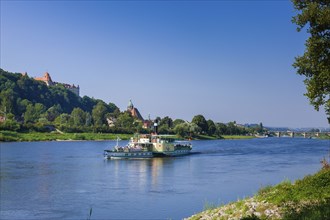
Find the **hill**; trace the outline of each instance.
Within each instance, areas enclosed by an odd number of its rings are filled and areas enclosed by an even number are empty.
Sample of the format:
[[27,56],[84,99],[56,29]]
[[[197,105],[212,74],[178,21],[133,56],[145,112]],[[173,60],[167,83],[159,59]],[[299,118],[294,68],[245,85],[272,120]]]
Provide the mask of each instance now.
[[[74,127],[95,125],[96,126],[103,126],[106,122],[105,115],[110,114],[115,114],[120,112],[118,107],[113,103],[108,104],[101,100],[88,97],[89,96],[80,97],[61,84],[57,84],[53,86],[47,86],[44,82],[38,81],[24,74],[7,72],[0,68],[0,113],[1,119],[6,122],[1,124],[2,128],[10,130],[17,130],[31,128],[36,128],[35,124],[39,122],[39,125],[51,124],[62,125],[64,128],[69,126]],[[23,128],[19,126],[24,123]]]

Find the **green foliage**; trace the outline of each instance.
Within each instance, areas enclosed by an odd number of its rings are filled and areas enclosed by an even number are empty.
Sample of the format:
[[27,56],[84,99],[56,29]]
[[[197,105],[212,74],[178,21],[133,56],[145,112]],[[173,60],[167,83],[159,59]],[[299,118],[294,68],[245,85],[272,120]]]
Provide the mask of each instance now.
[[175,119],[173,122],[173,127],[174,127],[179,124],[186,122],[185,121],[181,119]]
[[213,121],[209,119],[210,120],[207,120],[208,129],[207,134],[210,135],[214,135],[216,131],[216,127],[214,122]]
[[103,102],[98,102],[94,107],[92,111],[92,116],[94,123],[94,125],[99,126],[101,126],[106,123],[106,119],[105,117],[107,113],[107,108],[105,103]]
[[16,131],[20,130],[20,125],[17,121],[8,119],[5,122],[1,123],[0,124],[0,130],[7,130]]
[[71,113],[71,117],[72,123],[69,123],[74,125],[72,126],[84,126],[86,122],[86,114],[82,109],[78,108],[74,108]]
[[[150,132],[149,128],[142,128],[142,122],[134,118],[127,112],[120,112],[119,108],[113,103],[106,104],[104,101],[86,96],[81,98],[60,84],[48,86],[44,83],[19,73],[11,73],[0,69],[0,112],[1,116],[6,116],[7,121],[0,124],[0,129],[25,132],[32,131],[47,131],[56,128],[64,132],[78,133],[81,132],[97,132],[124,133],[131,134],[136,132],[146,133]],[[189,138],[208,139],[212,138],[216,135],[219,139],[224,135],[237,135],[246,134],[247,130],[239,128],[234,123],[224,124],[216,124],[211,120],[206,121],[203,115],[197,115],[192,119],[192,123],[188,123],[181,119],[174,120],[168,116],[163,118],[157,117],[158,129],[159,133],[168,134],[177,134],[181,137]],[[109,127],[108,123],[110,117],[116,127]]]
[[240,219],[241,220],[259,220],[261,219],[257,216],[253,214],[248,216],[247,216]]
[[302,204],[297,207],[287,208],[282,219],[285,220],[294,220],[298,219],[305,220],[315,220],[326,219],[330,219],[330,198],[326,199],[316,203]]
[[309,220],[330,219],[330,168],[324,168],[313,175],[308,176],[292,184],[288,179],[275,186],[267,186],[259,190],[258,194],[251,198],[242,200],[219,207],[212,207],[212,205],[207,204],[204,208],[204,212],[197,214],[188,219],[242,219],[246,220],[261,219],[275,219],[294,220],[298,219],[305,220]]
[[302,75],[306,77],[304,81],[308,92],[305,94],[309,99],[310,102],[318,112],[320,106],[324,105],[329,124],[330,122],[330,48],[330,2],[327,0],[307,0],[303,1],[299,0],[292,0],[294,6],[298,13],[291,21],[298,26],[297,30],[300,31],[307,25],[307,31],[310,35],[305,44],[306,48],[304,54],[295,58],[295,62],[293,65],[297,70],[297,74]]
[[206,134],[208,131],[208,124],[206,120],[203,115],[197,115],[193,117],[192,122],[193,123],[197,125],[200,129],[202,133]]
[[[39,121],[44,123],[49,122],[57,124],[73,126],[90,126],[93,124],[92,117],[92,112],[95,107],[96,109],[93,116],[96,126],[106,125],[105,114],[111,113],[118,114],[119,110],[115,104],[111,103],[107,104],[100,100],[99,100],[85,96],[81,98],[60,84],[53,86],[48,86],[44,83],[19,73],[11,73],[0,69],[0,112],[4,112],[6,114],[12,113],[17,121],[24,121],[24,123],[35,123]],[[78,116],[74,110],[74,116],[64,122],[62,116],[62,120],[57,118],[62,114],[71,114],[73,110],[78,108],[84,111],[84,114],[80,111]]]
[[127,112],[123,112],[125,113],[121,113],[117,119],[116,125],[121,128],[127,128],[132,127],[134,122],[134,118]]
[[216,129],[214,133],[215,135],[219,137],[228,136],[228,135],[231,136],[244,135],[256,133],[258,129],[257,127],[255,128],[248,128],[237,126],[235,122],[229,122],[228,124],[220,123],[216,123],[215,125]]
[[221,136],[221,138],[226,139],[252,139],[256,137],[254,136],[239,135],[225,135]]
[[55,120],[60,114],[62,111],[62,109],[60,105],[58,104],[57,104],[53,106],[48,109],[47,108],[46,114],[45,116],[47,120],[51,122]]
[[40,103],[35,103],[37,104],[28,104],[26,108],[26,110],[24,114],[24,122],[27,123],[33,123],[37,121],[40,117],[46,110],[45,106],[44,105]]
[[187,122],[186,122],[179,124],[175,126],[174,131],[176,134],[183,138],[188,138],[190,139],[200,133],[200,129],[196,124]]
[[172,133],[173,128],[174,128],[173,124],[173,120],[168,116],[165,117],[159,121],[158,126],[159,126],[158,131],[158,133],[163,134],[168,134]]
[[258,196],[259,199],[268,201],[273,203],[277,205],[282,205],[288,203],[295,203],[299,201],[316,201],[321,200],[324,198],[330,198],[330,169],[325,169],[327,170],[322,170],[315,174],[311,176],[307,176],[301,180],[297,180],[293,185],[288,181],[284,181],[284,182],[273,187],[267,187],[259,191]]

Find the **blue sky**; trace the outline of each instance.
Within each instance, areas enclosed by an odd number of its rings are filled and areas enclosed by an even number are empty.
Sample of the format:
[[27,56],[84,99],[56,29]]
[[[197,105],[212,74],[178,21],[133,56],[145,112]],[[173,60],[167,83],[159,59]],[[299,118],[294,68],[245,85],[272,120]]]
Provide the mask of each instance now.
[[130,98],[145,118],[150,114],[151,118],[169,116],[173,118],[181,118],[190,121],[194,115],[200,114],[217,122],[260,123],[271,126],[308,127],[328,127],[324,111],[316,112],[303,95],[306,91],[302,76],[297,75],[292,65],[295,56],[300,55],[304,52],[304,43],[308,35],[304,32],[296,32],[296,26],[291,23],[291,17],[296,14],[291,1],[276,1],[1,1],[1,68],[13,72],[27,72],[31,77],[40,76],[48,70],[54,81],[80,85],[81,94],[115,103],[121,110],[125,109]]

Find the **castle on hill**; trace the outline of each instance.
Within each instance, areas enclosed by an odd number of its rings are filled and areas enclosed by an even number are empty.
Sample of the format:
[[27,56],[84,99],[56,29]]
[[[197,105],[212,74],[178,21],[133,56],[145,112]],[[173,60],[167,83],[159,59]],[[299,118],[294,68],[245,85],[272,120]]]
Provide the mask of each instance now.
[[33,79],[44,82],[48,86],[62,85],[67,89],[71,91],[77,95],[78,97],[79,95],[80,89],[79,85],[77,86],[76,87],[73,83],[72,85],[65,83],[54,82],[51,77],[49,73],[47,72],[41,77],[36,77]]

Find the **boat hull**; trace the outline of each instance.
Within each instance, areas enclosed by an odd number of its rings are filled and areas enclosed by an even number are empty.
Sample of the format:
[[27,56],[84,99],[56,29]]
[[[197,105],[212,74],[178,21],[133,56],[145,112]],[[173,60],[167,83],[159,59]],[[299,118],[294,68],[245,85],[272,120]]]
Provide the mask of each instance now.
[[159,157],[169,157],[182,156],[190,154],[190,150],[177,150],[175,151],[154,152],[121,152],[109,151],[105,151],[105,158],[110,159],[141,159]]
[[190,151],[192,150],[177,150],[173,151],[167,151],[161,152],[157,153],[159,152],[154,152],[155,157],[169,157],[182,156],[190,154]]
[[152,152],[120,152],[109,151],[105,152],[105,157],[109,159],[131,159],[137,158],[135,159],[144,158],[150,158],[154,157]]

